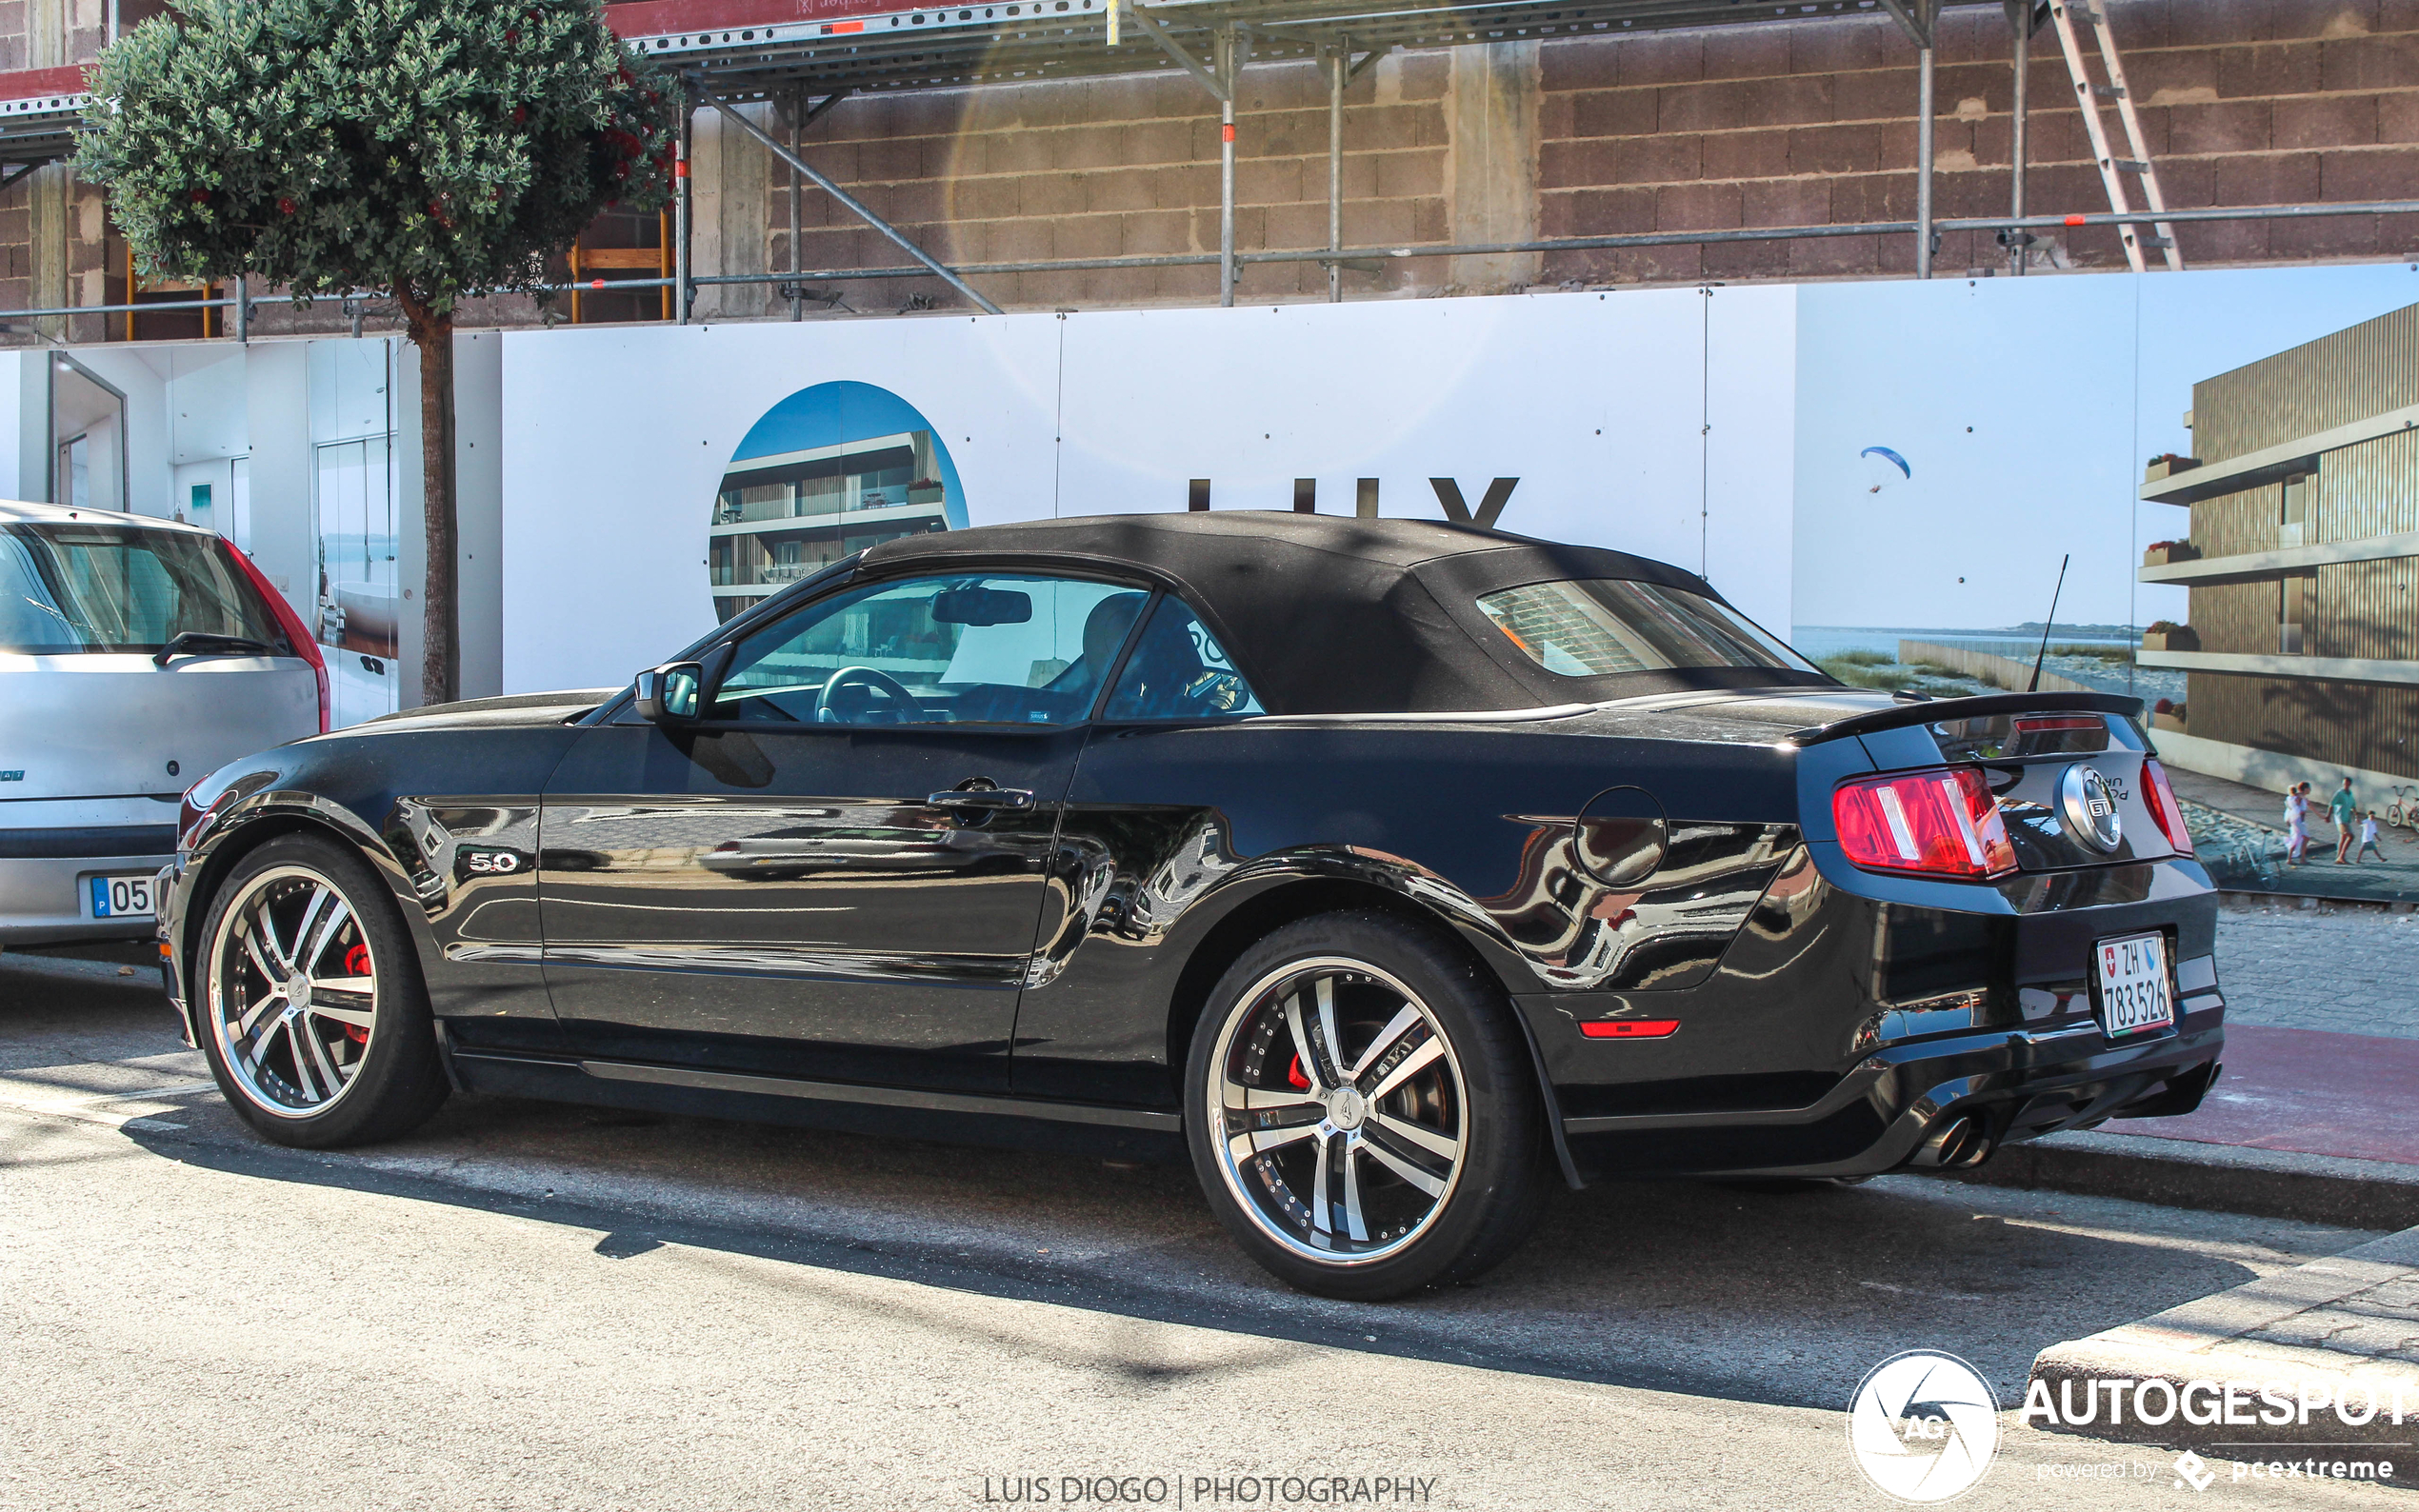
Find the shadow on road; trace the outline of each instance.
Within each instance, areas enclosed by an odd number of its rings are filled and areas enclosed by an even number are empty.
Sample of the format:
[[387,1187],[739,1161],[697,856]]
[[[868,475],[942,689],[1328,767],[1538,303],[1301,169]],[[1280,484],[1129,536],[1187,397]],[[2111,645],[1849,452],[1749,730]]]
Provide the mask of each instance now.
[[[1242,1257],[1209,1215],[1189,1169],[486,1098],[458,1097],[413,1137],[367,1150],[308,1153],[262,1143],[211,1095],[122,1131],[132,1146],[157,1158],[266,1181],[313,1184],[593,1230],[593,1263],[614,1265],[672,1246],[781,1262],[810,1286],[816,1270],[854,1273],[1119,1316],[1517,1372],[1781,1404],[1835,1407],[1872,1363],[1908,1347],[1948,1348],[2015,1391],[2038,1350],[2355,1243],[2354,1231],[1907,1177],[1790,1195],[1682,1181],[1557,1191],[1536,1234],[1505,1266],[1478,1283],[1380,1306],[1336,1303],[1286,1291]],[[64,1083],[138,1062],[165,1069],[182,1051],[155,985],[120,978],[105,964],[50,964],[0,959],[0,1070]]]

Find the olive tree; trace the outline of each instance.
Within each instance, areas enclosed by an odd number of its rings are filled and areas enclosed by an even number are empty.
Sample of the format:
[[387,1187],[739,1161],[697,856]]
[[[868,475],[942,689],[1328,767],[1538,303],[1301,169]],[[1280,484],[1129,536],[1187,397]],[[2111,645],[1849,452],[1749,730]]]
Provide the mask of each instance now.
[[422,699],[438,703],[458,695],[451,334],[460,301],[500,291],[541,291],[549,258],[612,203],[651,209],[669,190],[679,114],[677,85],[612,36],[591,0],[191,0],[130,30],[91,67],[92,120],[76,157],[81,174],[109,188],[111,212],[144,275],[215,280],[252,275],[298,295],[390,294],[419,354],[427,555]]

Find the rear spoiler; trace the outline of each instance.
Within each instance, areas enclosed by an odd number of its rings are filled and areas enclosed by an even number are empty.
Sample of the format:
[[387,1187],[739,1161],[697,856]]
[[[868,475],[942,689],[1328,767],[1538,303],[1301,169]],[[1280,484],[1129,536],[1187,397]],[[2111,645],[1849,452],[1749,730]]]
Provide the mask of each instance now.
[[2060,691],[2037,693],[2000,693],[1950,699],[1926,699],[1848,717],[1791,732],[1785,741],[1799,746],[1905,726],[2003,714],[2060,711],[2082,711],[2115,714],[2139,721],[2145,707],[2142,700],[2129,696],[2103,693]]

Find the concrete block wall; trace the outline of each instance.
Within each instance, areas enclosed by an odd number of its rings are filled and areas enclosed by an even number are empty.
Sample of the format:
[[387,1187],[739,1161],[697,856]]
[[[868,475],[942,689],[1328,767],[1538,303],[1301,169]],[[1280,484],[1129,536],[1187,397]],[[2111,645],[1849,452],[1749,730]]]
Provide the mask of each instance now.
[[[1220,116],[1215,101],[1188,74],[850,98],[805,129],[800,154],[946,263],[979,263],[1217,251]],[[1350,246],[1447,240],[1452,152],[1446,101],[1455,60],[1445,52],[1387,57],[1348,90],[1343,169],[1345,239]],[[1282,63],[1247,68],[1239,90],[1236,182],[1238,249],[1312,249],[1326,246],[1328,90],[1315,63]],[[1215,301],[1216,269],[1192,268],[985,277],[982,288],[1003,306],[1027,308]],[[800,253],[806,267],[900,266],[905,260],[893,246],[809,185],[802,197]],[[720,149],[732,172],[768,185],[766,269],[790,268],[786,168],[746,169],[724,132]],[[1243,276],[1241,298],[1275,300],[1325,294],[1325,270],[1311,264],[1255,268]],[[912,291],[953,303],[946,288],[925,281],[890,288],[862,283],[846,291],[856,308],[894,308]],[[1378,273],[1347,273],[1352,291],[1392,291],[1437,270],[1396,264]]]
[[[1918,83],[1912,44],[1885,17],[1545,44],[1541,80],[1540,221],[1545,236],[1912,219]],[[2112,0],[2109,12],[2170,207],[2400,198],[2419,193],[2419,4],[2411,0]],[[2013,35],[1997,8],[1966,8],[1943,16],[1935,69],[1935,214],[1947,218],[2005,212],[2009,201]],[[1549,280],[1852,277],[1913,271],[1912,237],[1824,239],[1554,256]],[[2033,39],[2029,90],[2029,209],[2036,214],[2109,209],[2055,31]],[[2374,218],[2189,226],[2179,238],[2189,265],[2399,255],[2419,249],[2419,223]],[[2123,266],[2113,231],[2082,229],[2057,233],[2060,259],[2081,266]],[[1946,236],[1935,269],[2004,265],[2006,256],[1989,232]]]

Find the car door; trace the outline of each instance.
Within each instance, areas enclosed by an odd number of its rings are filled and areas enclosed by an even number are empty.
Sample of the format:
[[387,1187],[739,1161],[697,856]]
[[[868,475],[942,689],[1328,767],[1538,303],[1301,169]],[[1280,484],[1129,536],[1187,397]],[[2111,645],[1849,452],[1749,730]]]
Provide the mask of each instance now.
[[1150,595],[1136,586],[1045,573],[959,571],[846,586],[708,654],[698,720],[650,723],[629,711],[585,735],[557,770],[546,793],[540,883],[548,986],[574,1046],[591,1057],[862,1083],[970,1090],[1004,1090],[1017,1000],[1044,910],[1046,871],[1063,801],[1100,685]]

